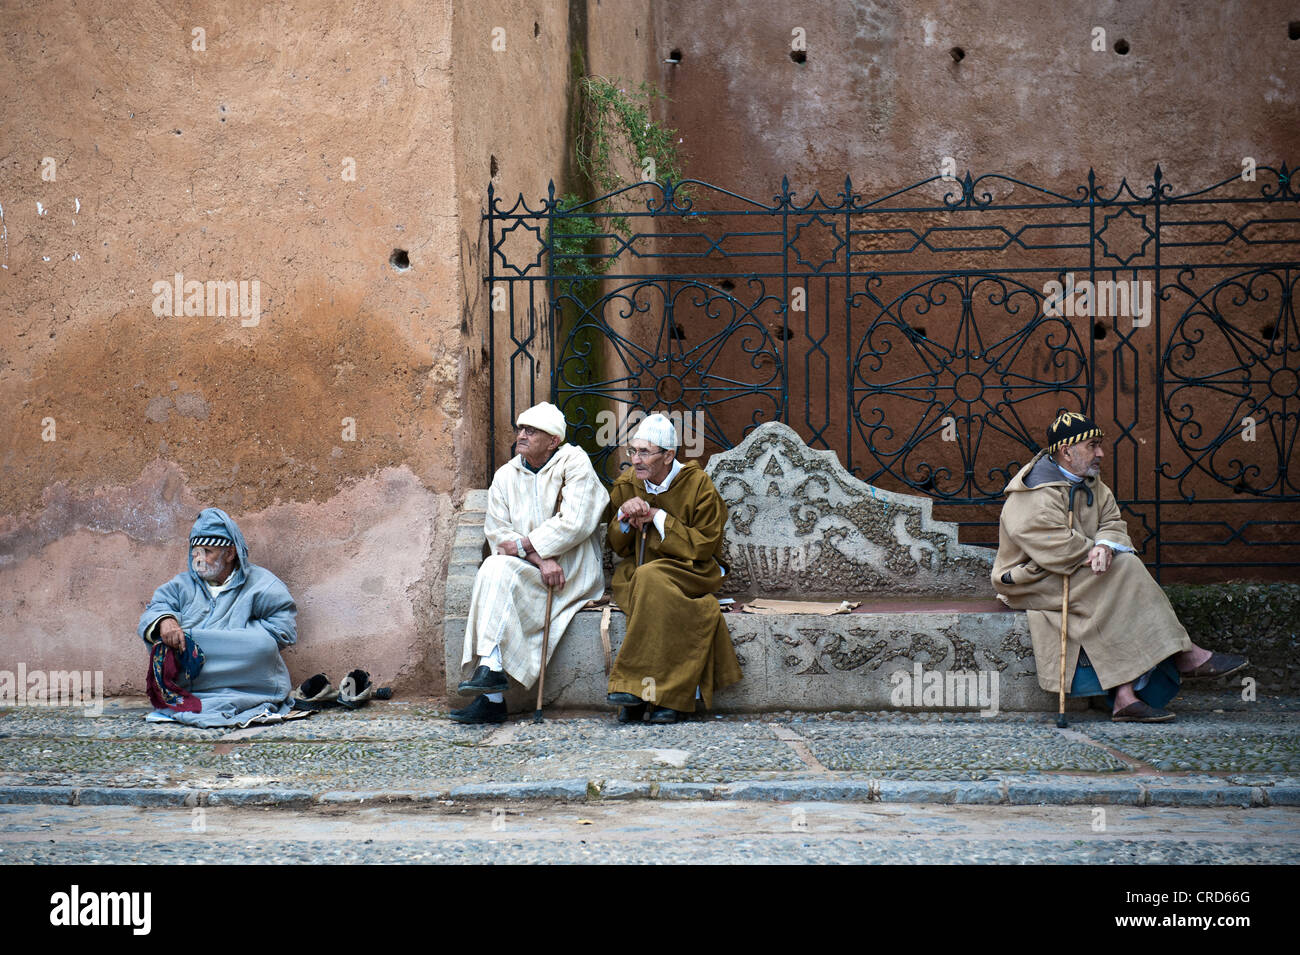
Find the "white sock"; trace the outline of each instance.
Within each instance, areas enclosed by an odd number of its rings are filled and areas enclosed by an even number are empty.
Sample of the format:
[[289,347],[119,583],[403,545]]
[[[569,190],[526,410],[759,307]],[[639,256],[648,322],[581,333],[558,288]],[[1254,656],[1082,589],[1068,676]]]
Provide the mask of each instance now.
[[496,703],[503,703],[504,697],[502,693],[496,692],[498,693],[489,693],[483,694],[488,700],[489,702]]
[[491,653],[481,658],[480,663],[486,666],[493,672],[500,672],[504,669],[499,645],[494,647]]

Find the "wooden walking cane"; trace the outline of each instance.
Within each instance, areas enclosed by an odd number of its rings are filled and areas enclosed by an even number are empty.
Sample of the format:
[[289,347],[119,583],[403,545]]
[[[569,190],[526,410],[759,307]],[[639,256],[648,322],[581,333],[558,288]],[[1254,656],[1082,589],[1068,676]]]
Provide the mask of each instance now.
[[548,593],[545,617],[541,655],[541,664],[539,672],[537,702],[532,723],[539,724],[544,721],[543,712],[543,697],[545,670],[547,660],[554,592],[554,587],[548,587]]
[[[539,672],[536,707],[532,722],[538,725],[544,721],[543,712],[543,697],[545,670],[548,658],[549,636],[551,626],[554,591],[554,587],[548,586],[548,594],[545,615]],[[564,480],[562,475],[561,482],[552,516],[559,513],[563,492]]]
[[[1067,572],[1063,577],[1062,614],[1060,632],[1059,678],[1057,728],[1067,728],[1068,724],[1065,714],[1065,682],[1069,596],[1069,589],[1071,572]],[[1069,530],[1072,536],[1073,524],[1073,494],[1074,488],[1072,487],[1069,496],[1070,511],[1068,523]]]
[[[1062,614],[1060,636],[1059,683],[1057,728],[1067,728],[1068,724],[1065,714],[1065,697],[1066,693],[1065,682],[1069,597],[1069,588],[1071,572],[1063,575]],[[1074,519],[1074,496],[1084,481],[1072,482],[1068,495],[1068,505],[1069,509],[1068,524],[1069,531],[1072,535]],[[1090,488],[1084,487],[1087,505],[1092,505],[1093,496]]]

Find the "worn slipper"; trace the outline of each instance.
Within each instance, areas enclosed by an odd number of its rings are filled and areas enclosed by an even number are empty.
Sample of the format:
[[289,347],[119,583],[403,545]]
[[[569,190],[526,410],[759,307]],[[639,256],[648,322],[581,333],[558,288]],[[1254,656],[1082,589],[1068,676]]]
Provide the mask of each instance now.
[[354,669],[343,679],[338,696],[338,704],[348,709],[356,709],[368,703],[372,698],[386,700],[391,698],[392,690],[388,687],[375,687],[367,671],[360,669]]
[[312,712],[336,705],[339,694],[331,684],[327,676],[322,673],[314,676],[303,682],[292,694],[292,708],[296,710],[304,710]]
[[1246,668],[1249,664],[1248,659],[1242,655],[1213,652],[1209,658],[1197,667],[1189,671],[1179,674],[1184,679],[1224,678],[1235,674]]
[[346,675],[341,684],[338,700],[340,705],[348,709],[355,709],[366,704],[374,694],[374,686],[370,679],[368,672],[360,669],[355,669]]
[[1120,710],[1113,713],[1111,718],[1113,722],[1127,722],[1158,723],[1169,722],[1175,720],[1175,714],[1166,710],[1151,707],[1139,699]]

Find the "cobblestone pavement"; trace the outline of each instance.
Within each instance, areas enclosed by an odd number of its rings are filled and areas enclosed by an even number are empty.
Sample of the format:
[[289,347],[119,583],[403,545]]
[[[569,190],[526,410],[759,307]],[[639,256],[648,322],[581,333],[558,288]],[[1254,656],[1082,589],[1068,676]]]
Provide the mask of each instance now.
[[1052,714],[843,713],[710,717],[672,726],[619,726],[609,713],[553,713],[538,726],[524,716],[500,726],[460,727],[430,700],[378,702],[357,712],[331,710],[297,722],[231,731],[145,723],[143,699],[109,700],[97,716],[66,708],[23,707],[0,710],[0,803],[161,806],[344,805],[381,801],[432,803],[440,799],[609,801],[615,798],[840,801],[1032,805],[1124,804],[1139,806],[1300,806],[1300,700],[1289,697],[1243,701],[1235,688],[1187,693],[1174,704],[1179,721],[1163,725],[1114,724],[1101,712],[1074,713],[1069,730],[1056,730]]
[[199,863],[327,864],[348,863],[484,863],[588,862],[690,864],[723,863],[949,863],[1292,864],[1300,860],[1300,809],[1198,809],[1066,806],[938,806],[867,803],[623,802],[578,805],[540,802],[491,805],[450,801],[408,807],[277,809],[144,809],[120,806],[0,806],[0,863],[186,864]]

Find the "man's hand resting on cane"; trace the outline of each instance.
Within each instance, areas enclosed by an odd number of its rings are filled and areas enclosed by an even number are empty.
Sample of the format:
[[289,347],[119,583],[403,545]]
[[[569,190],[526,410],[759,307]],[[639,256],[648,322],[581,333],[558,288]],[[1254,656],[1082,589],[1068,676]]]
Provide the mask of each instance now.
[[546,586],[557,590],[563,588],[565,581],[565,576],[558,562],[548,558],[540,558],[534,551],[529,558],[541,571],[542,579]]
[[1103,544],[1098,544],[1092,548],[1088,556],[1089,565],[1096,574],[1104,574],[1111,565],[1115,553],[1110,547]]
[[640,530],[648,525],[652,525],[654,516],[657,509],[652,507],[648,502],[640,498],[631,498],[623,504],[619,511],[619,519],[628,523],[632,528]]

